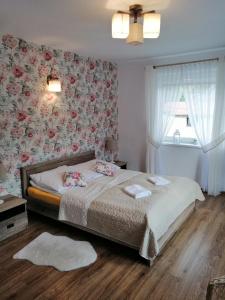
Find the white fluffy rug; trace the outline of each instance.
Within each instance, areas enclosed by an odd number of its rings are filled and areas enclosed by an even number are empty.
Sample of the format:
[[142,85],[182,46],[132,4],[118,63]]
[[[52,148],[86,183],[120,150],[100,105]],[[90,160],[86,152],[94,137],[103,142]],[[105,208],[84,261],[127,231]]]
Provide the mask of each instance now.
[[67,237],[63,236],[55,236],[46,232],[44,232],[18,252],[12,257],[15,259],[26,259],[37,265],[53,266],[60,271],[68,271],[82,267],[87,266],[96,261],[97,255],[94,249],[90,243],[85,241],[75,241]]

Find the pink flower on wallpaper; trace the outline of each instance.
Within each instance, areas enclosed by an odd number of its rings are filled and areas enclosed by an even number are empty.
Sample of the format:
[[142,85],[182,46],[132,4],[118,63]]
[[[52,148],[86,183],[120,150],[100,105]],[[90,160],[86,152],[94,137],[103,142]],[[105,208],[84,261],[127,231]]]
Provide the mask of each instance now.
[[26,130],[26,134],[28,138],[33,138],[34,134],[34,130],[30,128]]
[[24,70],[22,69],[23,68],[17,65],[16,64],[13,68],[13,73],[16,78],[19,78],[23,76]]
[[5,34],[7,35],[3,35],[2,40],[3,44],[10,48],[14,48],[16,47],[18,42],[16,41],[18,40],[11,35],[9,34]]
[[92,102],[96,100],[96,96],[93,94],[91,95],[90,96],[90,101]]
[[75,111],[71,111],[71,116],[73,119],[77,117],[77,112]]
[[24,121],[27,117],[27,116],[26,112],[22,111],[18,111],[17,114],[17,119],[20,123],[20,121]]
[[106,82],[106,86],[108,89],[111,85],[111,83],[108,79]]
[[8,90],[9,95],[14,95],[14,96],[18,94],[20,90],[20,86],[18,84],[14,83],[10,83],[6,86],[7,92]]
[[111,114],[111,111],[109,110],[107,110],[106,114],[108,118]]
[[90,62],[89,66],[90,70],[93,70],[95,67],[96,66],[94,62]]
[[1,74],[0,75],[0,84],[4,83],[2,82],[5,81],[6,78],[3,73]]
[[47,131],[48,136],[50,139],[54,137],[55,137],[56,133],[56,130],[52,129],[48,129],[48,133]]
[[83,62],[77,57],[75,57],[77,55],[75,55],[73,61],[73,65],[74,63],[77,67],[78,66]]
[[56,117],[58,117],[60,113],[58,112],[60,111],[55,110],[51,113]]
[[77,152],[79,148],[79,145],[77,144],[73,144],[72,146],[72,150],[73,152]]
[[91,126],[91,131],[93,134],[96,130],[96,127],[95,126]]
[[22,154],[21,152],[20,159],[22,163],[23,163],[28,161],[30,157],[29,153],[25,152],[23,152]]
[[25,56],[27,54],[28,50],[29,49],[25,46],[24,45],[21,49],[22,52]]
[[44,53],[44,57],[46,61],[47,61],[51,60],[53,56],[52,52],[48,50],[49,51],[45,51]]
[[24,93],[25,96],[28,97],[32,94],[31,93],[29,90],[26,90]]
[[70,84],[74,84],[76,81],[76,77],[73,75],[69,76],[69,78]]

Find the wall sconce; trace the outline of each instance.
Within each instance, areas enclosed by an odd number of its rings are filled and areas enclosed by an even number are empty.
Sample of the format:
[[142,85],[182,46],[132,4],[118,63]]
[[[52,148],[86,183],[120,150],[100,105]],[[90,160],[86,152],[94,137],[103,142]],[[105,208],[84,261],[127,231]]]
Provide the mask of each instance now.
[[48,91],[51,92],[61,92],[61,83],[59,79],[58,78],[51,75],[48,75],[47,78]]

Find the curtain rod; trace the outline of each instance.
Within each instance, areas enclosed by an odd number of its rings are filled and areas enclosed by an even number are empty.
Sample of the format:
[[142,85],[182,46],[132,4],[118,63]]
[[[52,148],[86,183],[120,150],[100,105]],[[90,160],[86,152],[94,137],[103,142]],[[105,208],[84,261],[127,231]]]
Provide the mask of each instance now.
[[194,61],[186,62],[177,63],[169,64],[157,65],[153,66],[154,69],[162,67],[173,66],[178,65],[182,65],[192,63],[196,63],[210,61],[216,61],[214,60],[218,61],[220,59],[218,58],[213,58],[211,59],[198,60]]

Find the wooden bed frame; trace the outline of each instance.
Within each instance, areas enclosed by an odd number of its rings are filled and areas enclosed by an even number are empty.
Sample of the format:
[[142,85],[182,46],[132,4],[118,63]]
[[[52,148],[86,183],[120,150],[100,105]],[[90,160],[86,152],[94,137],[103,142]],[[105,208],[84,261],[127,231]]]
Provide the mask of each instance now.
[[[47,203],[34,198],[28,195],[27,190],[30,185],[30,175],[48,170],[50,170],[63,165],[73,165],[88,161],[94,159],[95,155],[94,151],[87,152],[72,156],[53,160],[32,165],[21,168],[21,176],[22,192],[23,198],[27,199],[27,206],[28,210],[30,210],[53,219],[58,220],[59,207],[56,205]],[[195,202],[183,211],[183,212],[169,228],[168,230],[158,241],[159,248],[161,252],[164,247],[167,243],[174,235],[193,212],[195,208]],[[59,221],[65,223],[66,223],[72,226],[96,235],[110,240],[117,243],[127,246],[136,250],[140,250],[138,248],[123,241],[111,238],[112,237],[107,236],[83,226],[72,224],[67,222]]]

